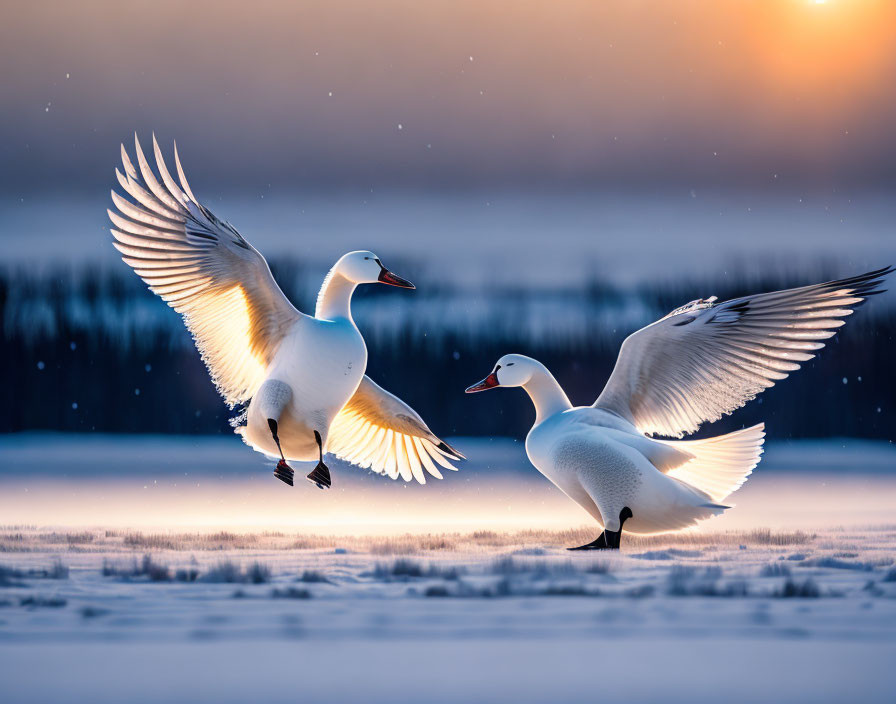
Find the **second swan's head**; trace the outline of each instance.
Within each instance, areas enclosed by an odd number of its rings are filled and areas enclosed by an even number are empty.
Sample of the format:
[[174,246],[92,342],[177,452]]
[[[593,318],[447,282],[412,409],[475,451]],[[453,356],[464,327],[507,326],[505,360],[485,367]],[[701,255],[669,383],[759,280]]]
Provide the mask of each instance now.
[[483,380],[467,388],[465,393],[473,393],[499,387],[515,387],[522,386],[530,380],[533,374],[540,365],[537,361],[527,356],[516,354],[509,354],[500,358],[491,373]]
[[354,251],[341,256],[334,269],[344,277],[355,284],[374,283],[381,283],[403,288],[414,289],[415,287],[411,282],[389,271],[382,263],[378,256],[369,251]]

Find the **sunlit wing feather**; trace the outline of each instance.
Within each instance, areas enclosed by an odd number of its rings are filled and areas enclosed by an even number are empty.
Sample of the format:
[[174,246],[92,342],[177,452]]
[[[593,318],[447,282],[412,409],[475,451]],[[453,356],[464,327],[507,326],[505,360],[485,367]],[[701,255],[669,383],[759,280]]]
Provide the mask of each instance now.
[[632,422],[643,433],[679,437],[697,430],[702,423],[715,421],[740,407],[814,357],[854,310],[869,296],[879,293],[883,278],[894,270],[889,267],[853,277],[816,285],[744,297],[717,304],[711,299],[691,303],[629,336],[622,344],[614,371],[594,406],[612,411]]
[[155,159],[161,182],[154,174],[135,135],[137,170],[122,145],[123,174],[115,170],[120,185],[133,202],[112,191],[112,200],[119,213],[108,211],[114,227],[111,231],[123,260],[164,300],[182,315],[215,384],[228,404],[233,405],[250,399],[264,380],[266,365],[270,362],[282,338],[302,314],[293,307],[277,285],[264,258],[230,224],[218,219],[194,197],[185,177],[175,148],[175,160],[180,183],[172,179],[154,136],[153,141]]
[[327,451],[342,459],[394,479],[400,477],[406,481],[416,480],[423,485],[426,481],[426,473],[442,479],[438,466],[457,471],[449,460],[465,459],[462,455],[432,433],[421,418],[412,408],[365,376],[354,395],[334,419],[329,430]]

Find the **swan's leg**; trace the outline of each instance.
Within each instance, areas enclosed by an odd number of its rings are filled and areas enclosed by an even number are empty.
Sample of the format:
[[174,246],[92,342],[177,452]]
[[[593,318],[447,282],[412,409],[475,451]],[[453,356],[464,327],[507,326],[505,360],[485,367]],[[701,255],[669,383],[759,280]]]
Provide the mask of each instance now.
[[285,460],[278,435],[278,424],[276,420],[268,417],[268,424],[273,438],[280,453],[281,459],[278,463],[274,472],[274,476],[290,486],[294,486],[294,470],[288,466]]
[[622,528],[624,523],[627,519],[632,517],[632,512],[629,507],[624,507],[621,511],[619,517],[619,531],[611,531],[605,530],[604,533],[606,539],[607,547],[611,549],[619,549],[620,545]]
[[628,507],[624,507],[621,511],[619,517],[619,529],[615,531],[605,529],[596,540],[584,545],[572,548],[568,548],[568,550],[586,550],[609,549],[620,549],[622,526],[627,519],[632,517],[632,512]]
[[292,397],[292,390],[287,384],[276,379],[268,379],[261,386],[252,402],[253,406],[258,408],[260,415],[267,420],[268,426],[281,458],[274,472],[274,476],[290,486],[293,486],[294,471],[287,465],[278,434],[278,424],[282,414],[289,404]]
[[320,433],[315,430],[314,433],[319,450],[319,463],[311,473],[306,477],[311,481],[317,485],[321,489],[329,488],[331,485],[331,479],[329,469],[323,461],[322,440]]

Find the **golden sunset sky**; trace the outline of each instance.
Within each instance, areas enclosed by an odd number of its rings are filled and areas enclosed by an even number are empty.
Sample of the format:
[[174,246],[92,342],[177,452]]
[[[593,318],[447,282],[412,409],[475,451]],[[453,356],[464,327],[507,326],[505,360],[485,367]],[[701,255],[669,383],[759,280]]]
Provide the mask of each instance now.
[[0,78],[4,92],[0,120],[0,182],[24,190],[88,187],[107,182],[118,143],[137,130],[190,145],[191,179],[236,187],[263,180],[323,187],[400,185],[433,187],[491,184],[572,184],[614,182],[650,187],[687,177],[696,183],[764,186],[774,182],[881,186],[896,178],[896,3],[883,0],[612,0],[605,2],[382,1],[302,2],[204,2],[86,0],[78,3],[34,2],[7,6],[0,24]]

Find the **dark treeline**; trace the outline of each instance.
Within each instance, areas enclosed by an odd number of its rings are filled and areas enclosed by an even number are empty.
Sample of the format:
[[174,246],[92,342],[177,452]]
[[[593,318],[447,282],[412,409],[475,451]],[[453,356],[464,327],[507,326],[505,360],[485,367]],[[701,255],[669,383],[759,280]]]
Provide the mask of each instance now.
[[[537,357],[553,371],[575,404],[592,404],[613,368],[620,343],[628,333],[695,297],[715,294],[721,299],[821,280],[779,272],[768,275],[729,274],[718,278],[621,289],[594,282],[582,290],[482,290],[471,294],[423,284],[416,293],[400,297],[382,287],[361,287],[356,295],[355,317],[368,343],[370,376],[416,408],[439,435],[525,435],[534,414],[520,390],[465,396],[462,389],[486,375],[500,355],[516,351]],[[126,270],[86,269],[35,274],[12,270],[0,273],[0,305],[3,342],[0,369],[6,401],[0,408],[0,431],[47,430],[146,433],[230,433],[228,420],[233,414],[218,397],[179,318]],[[896,314],[883,298],[861,308],[815,360],[744,408],[705,431],[709,435],[765,420],[771,437],[854,436],[892,440],[896,393],[893,343]],[[313,310],[313,294],[306,282],[319,280],[319,273],[306,275],[297,265],[282,264],[273,270],[286,293],[303,311]]]

